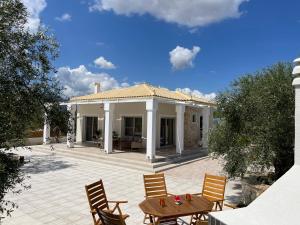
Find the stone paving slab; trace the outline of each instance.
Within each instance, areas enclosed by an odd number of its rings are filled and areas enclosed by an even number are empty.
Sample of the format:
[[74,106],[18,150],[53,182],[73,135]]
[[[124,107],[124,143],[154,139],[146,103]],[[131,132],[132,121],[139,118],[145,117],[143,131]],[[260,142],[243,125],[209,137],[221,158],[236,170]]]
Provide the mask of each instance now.
[[[124,212],[131,216],[127,221],[127,225],[133,225],[142,224],[143,214],[138,205],[144,198],[144,189],[142,176],[143,172],[135,170],[117,167],[99,163],[67,157],[58,156],[54,153],[50,154],[36,153],[24,153],[31,162],[26,163],[23,169],[31,177],[25,181],[32,186],[30,190],[24,190],[21,194],[17,195],[10,193],[5,198],[16,202],[19,207],[12,214],[12,216],[4,219],[2,225],[14,225],[18,224],[29,225],[40,225],[44,224],[63,225],[72,224],[79,225],[92,225],[92,218],[89,212],[89,208],[85,192],[84,185],[94,182],[101,178],[105,186],[107,196],[109,200],[127,200],[130,202],[121,206]],[[218,160],[205,159],[193,163],[169,170],[165,172],[168,191],[174,194],[195,193],[201,191],[204,174],[206,172],[217,174],[222,173],[222,167]],[[229,181],[226,194],[230,197],[238,196],[240,191],[234,187],[239,184],[234,181]]]

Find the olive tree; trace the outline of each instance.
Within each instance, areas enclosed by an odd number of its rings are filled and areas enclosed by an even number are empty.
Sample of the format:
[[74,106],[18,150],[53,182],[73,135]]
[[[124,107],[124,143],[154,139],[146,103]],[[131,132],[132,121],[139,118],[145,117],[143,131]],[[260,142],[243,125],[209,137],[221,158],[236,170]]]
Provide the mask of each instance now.
[[14,206],[14,203],[4,200],[5,194],[24,180],[24,175],[16,163],[8,157],[6,149],[17,146],[22,146],[25,135],[32,122],[49,110],[47,106],[51,105],[55,108],[59,108],[58,106],[61,99],[62,90],[58,83],[53,76],[55,69],[52,64],[53,60],[58,56],[58,45],[53,36],[46,30],[41,28],[35,32],[30,32],[26,27],[28,15],[25,6],[18,0],[6,0],[0,2],[0,216],[9,214]]
[[278,178],[282,175],[293,165],[294,160],[294,91],[292,85],[292,68],[291,64],[279,63],[253,74],[249,74],[241,77],[234,81],[229,89],[219,94],[216,99],[217,105],[217,110],[216,115],[220,118],[220,122],[211,132],[209,138],[209,147],[210,151],[216,158],[220,156],[224,158],[225,162],[224,168],[231,177],[238,176],[243,176],[247,171],[251,167],[262,170],[271,168],[275,170],[275,177]]

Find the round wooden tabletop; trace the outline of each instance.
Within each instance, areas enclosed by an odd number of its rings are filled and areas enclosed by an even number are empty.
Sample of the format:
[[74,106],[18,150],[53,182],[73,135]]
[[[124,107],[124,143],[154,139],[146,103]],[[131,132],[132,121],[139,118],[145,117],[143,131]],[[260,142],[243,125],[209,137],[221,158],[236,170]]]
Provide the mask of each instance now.
[[193,195],[192,194],[191,201],[186,200],[184,195],[183,195],[181,196],[180,196],[182,204],[179,205],[175,203],[174,196],[171,196],[163,198],[165,202],[165,206],[163,208],[160,204],[160,199],[162,198],[148,198],[139,204],[139,206],[144,213],[153,216],[162,218],[175,217],[179,217],[198,214],[211,211],[213,207],[213,203],[201,196],[197,196]]

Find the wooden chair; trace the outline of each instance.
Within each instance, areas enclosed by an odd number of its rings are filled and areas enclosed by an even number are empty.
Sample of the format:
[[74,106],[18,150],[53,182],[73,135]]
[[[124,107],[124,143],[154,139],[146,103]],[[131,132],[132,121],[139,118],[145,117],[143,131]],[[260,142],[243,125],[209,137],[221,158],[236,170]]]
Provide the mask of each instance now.
[[[120,203],[127,203],[127,201],[108,201],[106,196],[105,191],[102,180],[93,183],[85,186],[87,196],[90,207],[90,208],[94,223],[94,225],[98,225],[102,224],[100,218],[96,218],[97,212],[97,210],[105,210],[108,212],[113,213],[117,210],[120,216],[125,219],[130,216],[125,214],[123,215],[119,206]],[[116,205],[110,209],[109,204],[110,203],[114,203]]]
[[202,193],[197,194],[200,195],[215,203],[215,211],[221,211],[223,208],[224,198],[226,182],[226,177],[224,176],[219,176],[207,174],[205,174],[205,176],[203,184]]
[[[96,209],[97,212],[100,219],[102,223],[102,225],[126,225],[125,220],[121,215],[117,215],[112,213],[111,212],[98,209]],[[178,223],[174,223],[174,220],[165,220],[163,221],[157,221],[153,223],[147,225],[174,225]],[[203,224],[198,224],[201,225]]]
[[[144,175],[143,174],[145,193],[145,197],[148,198],[163,198],[171,195],[173,195],[167,192],[166,184],[165,180],[164,173],[156,173],[158,174]],[[174,218],[169,221],[164,221],[156,222],[156,224],[162,224],[168,222],[171,224],[172,224],[172,221],[177,221],[177,218]],[[147,215],[146,214],[143,221],[145,224],[146,219],[150,219],[151,218]],[[178,224],[176,223],[178,222],[174,223],[173,224]]]
[[[194,195],[200,195],[211,201],[215,204],[215,208],[214,211],[222,211],[223,207],[225,190],[226,182],[226,177],[224,176],[219,176],[207,174],[205,174],[202,191],[201,193],[197,193]],[[206,213],[205,213],[201,215],[193,215],[191,219],[191,224],[197,224],[197,221],[201,222],[206,223],[207,217]],[[204,217],[204,221],[200,220]]]

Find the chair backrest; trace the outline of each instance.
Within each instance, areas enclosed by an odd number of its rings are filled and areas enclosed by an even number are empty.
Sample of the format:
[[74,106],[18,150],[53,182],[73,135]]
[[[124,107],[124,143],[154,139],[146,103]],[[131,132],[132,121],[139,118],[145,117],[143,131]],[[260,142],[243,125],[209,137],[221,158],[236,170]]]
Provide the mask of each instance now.
[[105,209],[109,209],[109,207],[105,192],[102,180],[100,180],[98,181],[93,183],[85,186],[87,196],[89,203],[91,211],[92,210],[100,209],[101,210]]
[[109,212],[98,209],[96,209],[97,212],[103,225],[126,225],[125,221],[124,220],[121,215],[117,215]]
[[202,196],[206,197],[209,200],[214,201],[219,200],[223,200],[224,198],[225,189],[226,181],[226,177],[224,176],[218,176],[207,174],[205,174],[205,175],[202,192]]
[[144,179],[144,183],[145,191],[146,198],[161,197],[167,197],[167,192],[165,178],[163,173],[157,173],[159,174],[143,175]]

